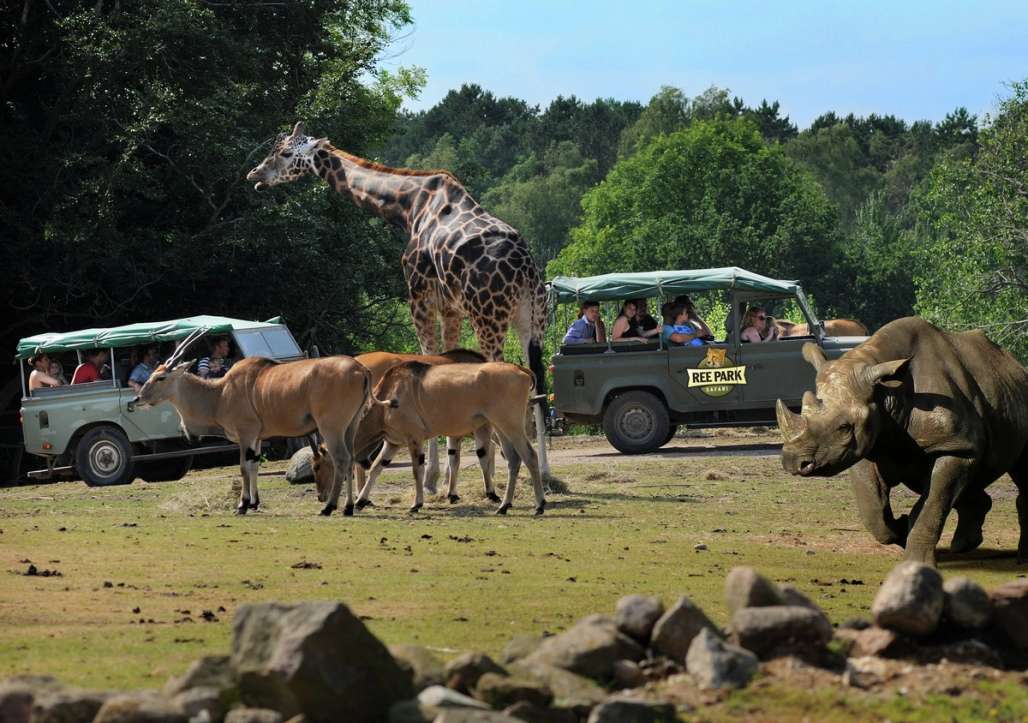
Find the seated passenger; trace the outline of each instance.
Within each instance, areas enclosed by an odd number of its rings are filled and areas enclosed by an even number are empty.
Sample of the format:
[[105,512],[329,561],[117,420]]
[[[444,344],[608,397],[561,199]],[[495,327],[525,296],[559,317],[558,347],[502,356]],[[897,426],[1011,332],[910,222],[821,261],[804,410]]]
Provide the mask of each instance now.
[[46,354],[41,354],[30,357],[27,361],[29,366],[33,369],[29,376],[28,383],[28,388],[31,394],[35,389],[56,387],[64,384],[59,378],[54,376],[50,373],[51,365],[51,361]]
[[101,371],[105,364],[109,355],[107,350],[89,350],[83,354],[85,361],[78,365],[74,371],[71,383],[73,385],[99,381],[103,379]]
[[771,326],[769,331],[766,323],[767,317],[765,309],[758,306],[752,306],[746,311],[742,321],[741,340],[745,342],[758,343],[778,340],[778,327]]
[[594,301],[587,301],[582,304],[580,310],[578,318],[570,326],[561,344],[568,345],[595,343],[605,343],[606,337],[604,325],[599,316],[599,303]]
[[67,380],[64,374],[62,364],[57,359],[51,359],[49,366],[49,375],[57,380],[60,385],[67,385]]
[[700,331],[688,319],[684,305],[673,303],[664,304],[662,308],[664,323],[662,330],[662,338],[672,344],[691,346],[701,346],[705,345],[700,336]]
[[640,331],[640,335],[645,338],[654,338],[660,335],[661,331],[660,325],[653,316],[648,313],[648,301],[645,297],[633,300],[636,305],[636,315],[635,320]]
[[685,295],[681,295],[675,298],[674,303],[683,305],[686,310],[688,322],[696,329],[700,338],[711,341],[715,338],[709,328],[696,312],[695,306],[689,296]]
[[223,337],[210,341],[210,354],[199,361],[197,373],[200,377],[213,379],[223,377],[231,366],[231,361],[228,357],[229,351],[229,340]]
[[645,342],[648,337],[656,336],[660,332],[656,327],[656,322],[650,318],[653,322],[653,327],[649,330],[644,331],[638,317],[638,302],[632,299],[624,301],[620,312],[614,323],[612,330],[612,341],[630,341]]
[[143,350],[142,359],[132,370],[128,378],[128,386],[138,393],[154,371],[159,361],[159,351],[157,345],[152,345],[147,347]]

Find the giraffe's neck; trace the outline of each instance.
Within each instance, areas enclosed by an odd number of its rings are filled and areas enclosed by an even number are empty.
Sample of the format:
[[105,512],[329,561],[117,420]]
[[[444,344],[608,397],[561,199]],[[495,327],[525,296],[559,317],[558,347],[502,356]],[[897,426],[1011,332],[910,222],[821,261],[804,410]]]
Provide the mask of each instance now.
[[349,194],[357,205],[370,211],[410,234],[412,221],[420,210],[442,186],[446,173],[413,172],[402,169],[393,169],[366,161],[328,145],[315,151],[311,160],[314,172],[323,179],[338,192]]

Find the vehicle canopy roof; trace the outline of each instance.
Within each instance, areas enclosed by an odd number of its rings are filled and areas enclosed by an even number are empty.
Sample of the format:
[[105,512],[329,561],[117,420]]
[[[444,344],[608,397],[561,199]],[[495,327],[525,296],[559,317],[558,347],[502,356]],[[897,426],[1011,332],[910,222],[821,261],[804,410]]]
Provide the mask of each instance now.
[[196,329],[205,328],[209,333],[222,334],[234,331],[276,327],[280,325],[280,316],[262,322],[207,315],[201,315],[180,319],[157,322],[144,322],[109,328],[97,328],[61,333],[46,333],[24,338],[18,342],[16,356],[20,360],[40,353],[53,353],[89,349],[126,347],[158,342],[179,341]]
[[550,282],[551,295],[558,302],[604,301],[637,298],[668,297],[689,293],[723,289],[747,292],[745,296],[750,298],[797,297],[803,298],[803,293],[798,281],[776,280],[735,267],[722,268],[622,273],[613,273],[587,277],[574,277],[558,276]]

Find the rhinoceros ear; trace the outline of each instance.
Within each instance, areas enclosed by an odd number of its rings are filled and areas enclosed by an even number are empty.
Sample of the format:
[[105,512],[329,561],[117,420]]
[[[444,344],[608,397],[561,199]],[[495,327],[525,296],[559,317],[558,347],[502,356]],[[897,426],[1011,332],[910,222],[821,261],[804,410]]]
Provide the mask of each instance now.
[[822,405],[821,401],[816,396],[812,391],[808,390],[803,394],[802,401],[802,406],[801,413],[805,416],[819,411]]
[[897,388],[902,385],[902,377],[908,365],[910,358],[896,360],[882,363],[867,367],[864,372],[865,380],[871,387],[877,384],[890,388]]
[[814,367],[816,371],[819,371],[827,360],[823,351],[816,343],[808,342],[802,346],[802,356]]
[[807,420],[802,416],[794,413],[788,409],[781,399],[778,399],[776,403],[776,414],[780,430],[786,443],[792,442],[799,438],[807,428]]

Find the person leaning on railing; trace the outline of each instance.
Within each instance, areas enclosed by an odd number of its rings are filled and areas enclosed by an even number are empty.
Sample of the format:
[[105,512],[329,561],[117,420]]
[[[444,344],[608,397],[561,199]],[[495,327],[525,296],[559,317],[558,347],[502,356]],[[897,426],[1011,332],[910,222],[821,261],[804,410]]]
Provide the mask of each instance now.
[[603,322],[600,318],[600,309],[599,302],[593,301],[582,302],[578,317],[570,326],[562,341],[563,345],[569,345],[595,343],[605,343],[607,338]]
[[695,346],[704,346],[699,328],[691,323],[688,318],[688,313],[684,304],[671,302],[666,304],[661,308],[664,321],[661,335],[665,342],[682,345]]
[[32,369],[28,381],[28,388],[30,392],[42,388],[56,387],[62,385],[62,381],[58,378],[53,376],[49,373],[51,361],[46,354],[38,354],[28,358],[27,362]]
[[[632,341],[645,342],[649,338],[659,335],[660,331],[656,323],[645,310],[645,300],[630,299],[623,302],[620,312],[612,328],[612,341]],[[640,301],[642,312],[640,315]],[[646,319],[651,323],[647,324]]]

